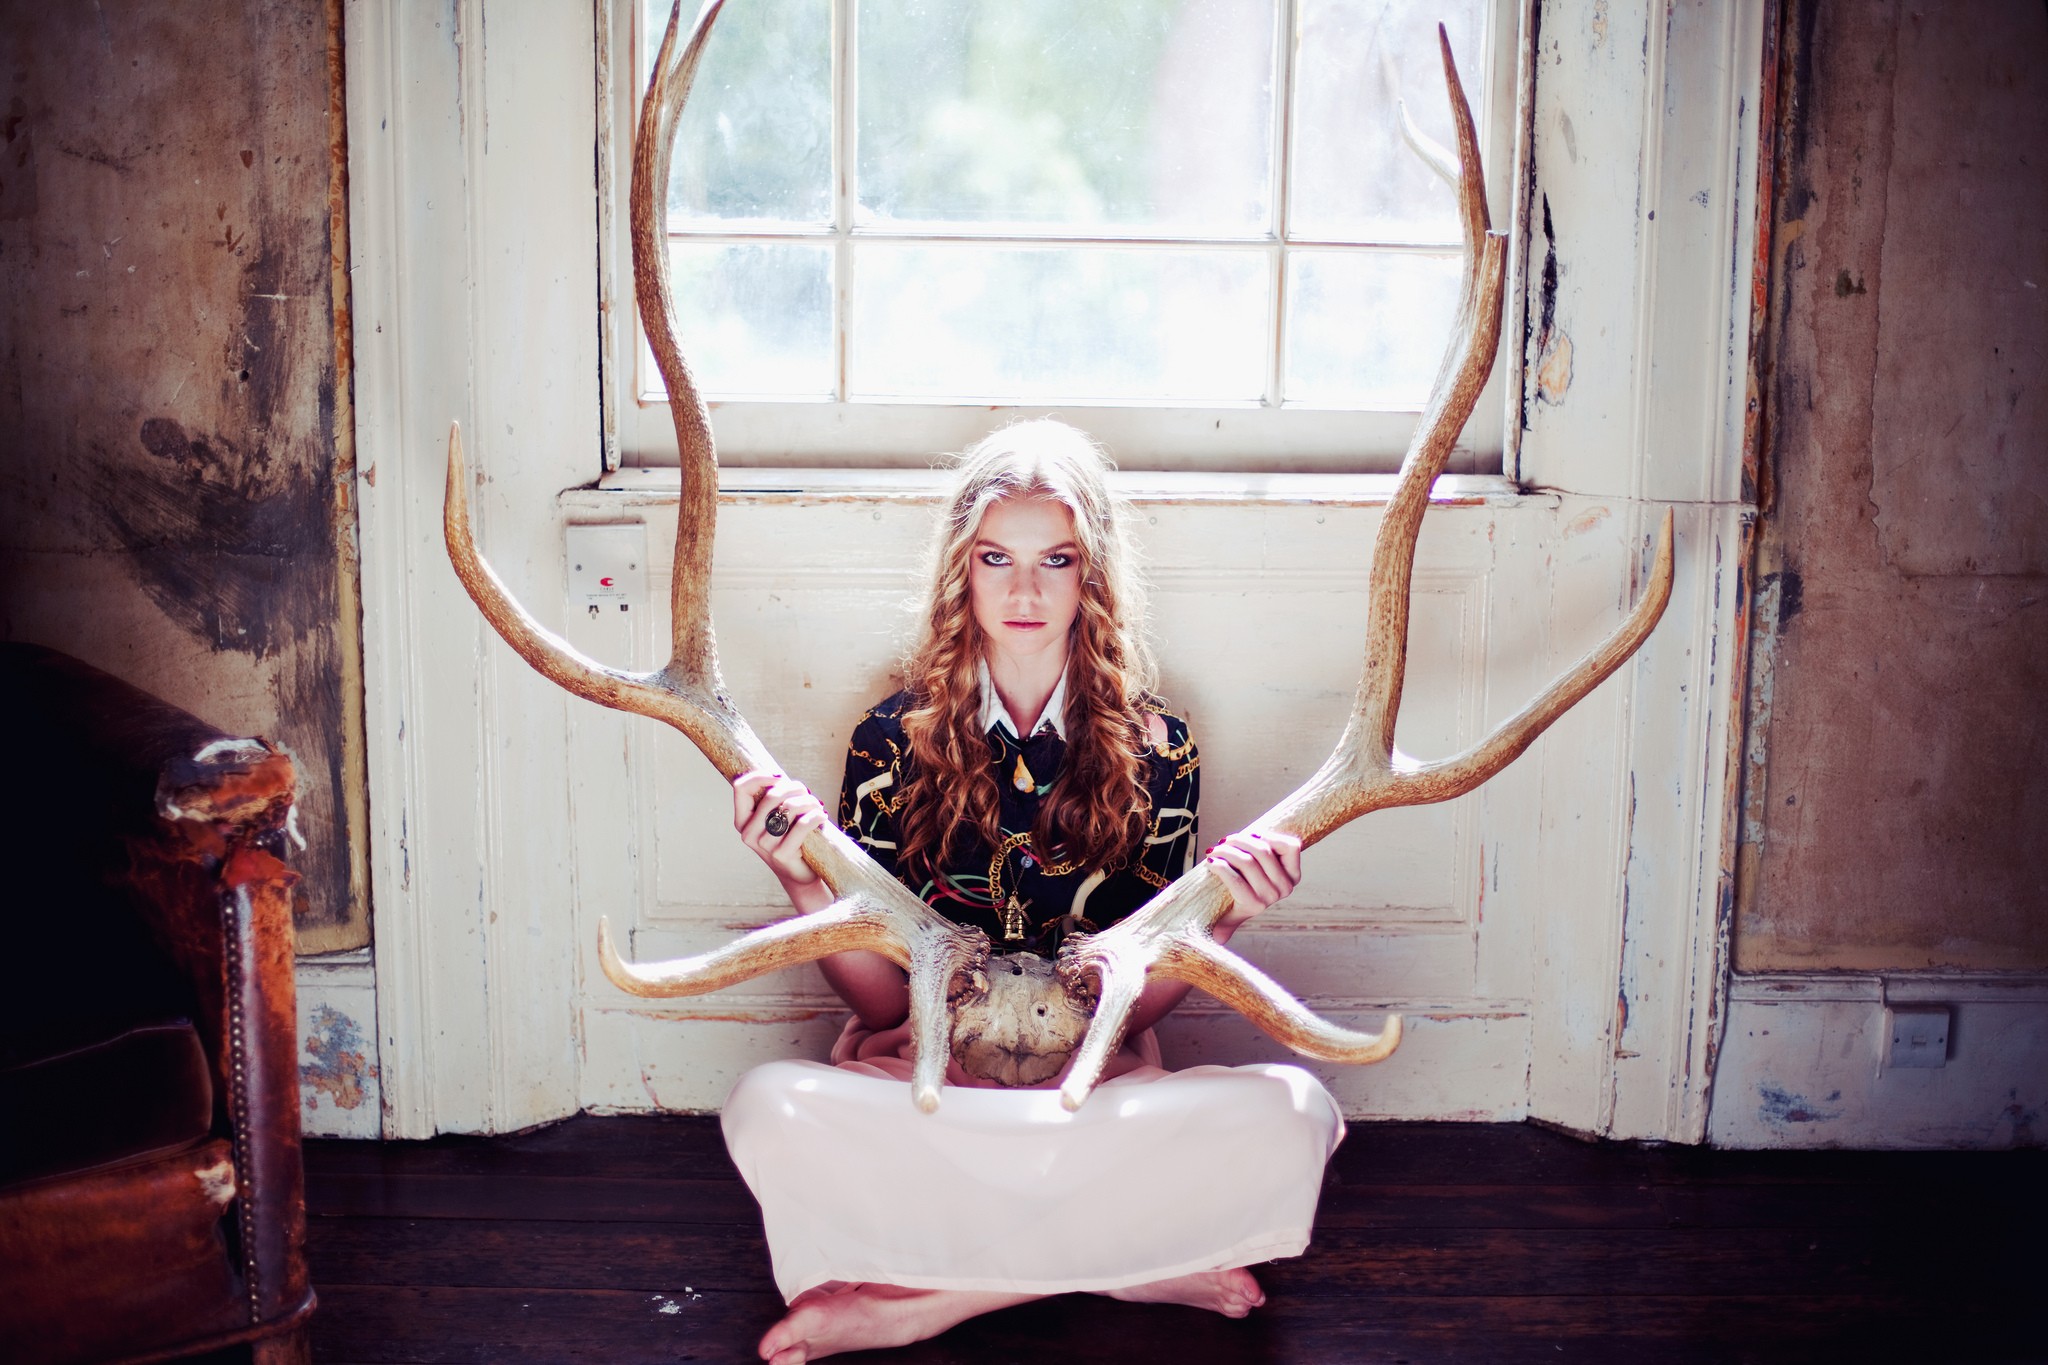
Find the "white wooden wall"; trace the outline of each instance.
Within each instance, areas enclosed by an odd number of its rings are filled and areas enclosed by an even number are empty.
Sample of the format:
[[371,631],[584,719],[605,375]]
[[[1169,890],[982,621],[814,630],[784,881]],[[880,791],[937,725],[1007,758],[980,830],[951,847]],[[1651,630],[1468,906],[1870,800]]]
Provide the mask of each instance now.
[[[1434,756],[1482,732],[1608,631],[1637,592],[1661,509],[1678,510],[1678,583],[1665,621],[1641,655],[1483,791],[1444,808],[1373,816],[1313,851],[1303,892],[1239,942],[1323,1010],[1362,1023],[1392,1005],[1413,1013],[1410,1037],[1388,1063],[1331,1077],[1353,1114],[1546,1119],[1594,1133],[1699,1140],[1720,982],[1729,736],[1746,509],[1739,504],[1760,3],[1544,3],[1521,163],[1557,234],[1556,321],[1576,347],[1572,381],[1529,413],[1508,467],[1522,481],[1431,512],[1423,537],[1405,745]],[[591,12],[473,0],[431,10],[394,0],[349,0],[350,138],[375,903],[374,1036],[385,1135],[511,1130],[583,1108],[710,1108],[753,1060],[816,1052],[836,1024],[815,981],[800,973],[662,1007],[617,996],[590,962],[596,916],[632,927],[636,956],[681,952],[771,914],[771,884],[727,832],[723,787],[677,737],[556,694],[486,632],[447,567],[437,538],[446,421],[460,417],[470,438],[483,551],[543,619],[565,620],[564,524],[645,520],[658,547],[674,514],[655,479],[588,488],[599,466]],[[1219,836],[1273,800],[1327,749],[1356,678],[1363,562],[1378,511],[1371,480],[1226,479],[1139,488],[1169,695],[1193,717],[1205,752],[1205,829]],[[714,604],[731,687],[791,770],[830,790],[853,716],[882,692],[924,513],[915,494],[820,485],[795,495],[731,493],[723,504]],[[1273,1055],[1277,1049],[1236,1021],[1193,1005],[1166,1038],[1184,1061]],[[582,641],[603,658],[649,662],[660,621],[644,616]],[[1537,232],[1514,311],[1536,317],[1545,244]]]
[[[1528,760],[1512,774],[1453,804],[1378,813],[1312,850],[1303,890],[1237,940],[1244,951],[1333,1016],[1373,1026],[1388,1007],[1410,1013],[1413,1027],[1395,1060],[1372,1069],[1328,1068],[1324,1074],[1353,1113],[1519,1118],[1526,1111],[1535,929],[1544,902],[1531,885],[1533,867],[1503,868],[1535,835],[1541,763]],[[730,790],[679,737],[647,722],[587,713],[574,722],[579,886],[607,888],[583,903],[584,1107],[714,1109],[744,1067],[791,1050],[820,1054],[843,1015],[810,968],[660,1008],[617,992],[595,969],[595,914],[631,926],[635,955],[662,958],[705,950],[745,927],[788,914],[771,879],[730,834]],[[1362,655],[1367,558],[1381,508],[1327,496],[1196,502],[1155,490],[1138,503],[1166,695],[1192,718],[1203,753],[1204,828],[1210,838],[1242,826],[1322,762],[1349,713]],[[845,738],[863,708],[891,690],[931,510],[927,499],[849,492],[828,496],[730,496],[721,514],[714,603],[729,690],[787,768],[831,799],[843,770]],[[1613,624],[1630,599],[1639,555],[1592,517],[1572,533],[1598,541],[1608,589],[1572,605],[1582,619],[1554,631],[1550,603],[1529,603],[1526,618],[1496,619],[1502,581],[1534,578],[1553,548],[1502,534],[1510,521],[1557,521],[1558,498],[1515,496],[1497,492],[1433,510],[1424,534],[1401,741],[1407,752],[1438,757],[1475,742]],[[1176,1062],[1275,1057],[1277,1047],[1231,1016],[1197,1002],[1172,1020],[1164,1036]],[[658,582],[665,581],[674,526],[673,502],[640,477],[636,493],[574,493],[564,499],[569,517],[644,516]],[[593,654],[649,661],[667,638],[665,618],[570,618],[569,637]],[[1606,688],[1585,706],[1615,729],[1620,689]]]

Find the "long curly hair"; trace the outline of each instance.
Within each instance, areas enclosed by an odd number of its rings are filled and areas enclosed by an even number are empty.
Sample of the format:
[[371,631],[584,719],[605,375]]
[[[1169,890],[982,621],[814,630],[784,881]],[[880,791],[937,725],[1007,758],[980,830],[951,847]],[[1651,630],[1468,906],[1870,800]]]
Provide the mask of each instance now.
[[903,669],[911,704],[902,717],[913,760],[898,812],[899,862],[933,875],[949,864],[967,830],[989,847],[999,843],[999,791],[980,717],[979,670],[988,643],[970,607],[970,557],[985,514],[996,502],[1019,498],[1050,498],[1069,510],[1080,552],[1081,601],[1068,643],[1065,757],[1031,831],[1032,849],[1043,860],[1109,870],[1131,856],[1145,835],[1148,805],[1143,754],[1150,741],[1145,707],[1154,679],[1154,662],[1142,634],[1143,600],[1120,504],[1107,485],[1108,460],[1090,437],[1063,422],[1037,419],[1000,428],[962,454],[929,551],[920,636]]

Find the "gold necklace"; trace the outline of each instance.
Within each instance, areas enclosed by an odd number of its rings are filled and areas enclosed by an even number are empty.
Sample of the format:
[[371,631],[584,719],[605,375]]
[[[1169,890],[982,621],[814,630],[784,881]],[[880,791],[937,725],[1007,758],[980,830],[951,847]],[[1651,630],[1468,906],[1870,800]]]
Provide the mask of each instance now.
[[[1005,903],[1002,872],[1008,857],[1012,852],[1022,850],[1026,856],[1037,857],[1030,844],[1031,834],[1027,831],[1009,835],[995,850],[989,867],[989,895],[992,906],[1004,905],[1005,936],[1008,941],[1012,905],[1021,925],[1022,905],[1015,905],[1014,895]],[[1066,876],[1080,867],[1080,860],[1070,860],[1057,863],[1045,863],[1043,859],[1039,859],[1043,876]]]

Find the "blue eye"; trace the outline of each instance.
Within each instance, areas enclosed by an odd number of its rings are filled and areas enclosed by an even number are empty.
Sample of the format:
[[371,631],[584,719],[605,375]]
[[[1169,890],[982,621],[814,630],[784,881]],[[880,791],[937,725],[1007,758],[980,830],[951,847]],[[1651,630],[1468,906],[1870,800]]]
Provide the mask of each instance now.
[[1069,567],[1073,564],[1075,556],[1065,553],[1056,553],[1045,558],[1043,562],[1046,568],[1061,569]]
[[1004,553],[997,551],[983,551],[979,557],[982,563],[990,567],[1003,567],[1010,563],[1009,557]]

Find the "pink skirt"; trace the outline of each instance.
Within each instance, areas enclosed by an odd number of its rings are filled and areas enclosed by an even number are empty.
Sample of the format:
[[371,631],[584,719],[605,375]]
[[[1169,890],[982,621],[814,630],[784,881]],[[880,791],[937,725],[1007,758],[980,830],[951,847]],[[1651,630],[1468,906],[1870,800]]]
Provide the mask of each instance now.
[[974,1083],[953,1067],[936,1114],[919,1114],[910,1100],[904,1030],[870,1034],[850,1021],[833,1051],[835,1065],[787,1060],[752,1069],[735,1086],[721,1117],[729,1152],[762,1208],[777,1286],[787,1300],[817,1286],[840,1282],[1047,1294],[1114,1289],[1300,1254],[1307,1246],[1325,1163],[1345,1132],[1336,1104],[1317,1080],[1296,1066],[1268,1065],[1163,1070],[1150,1031],[1127,1044],[1107,1079],[1075,1114],[1062,1109],[1056,1088],[1002,1089]]

